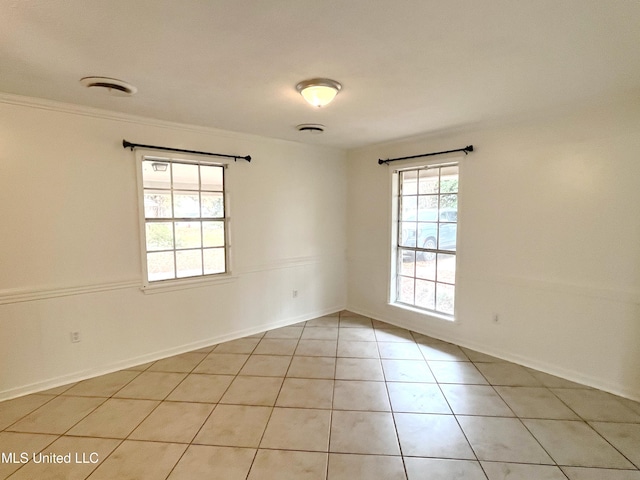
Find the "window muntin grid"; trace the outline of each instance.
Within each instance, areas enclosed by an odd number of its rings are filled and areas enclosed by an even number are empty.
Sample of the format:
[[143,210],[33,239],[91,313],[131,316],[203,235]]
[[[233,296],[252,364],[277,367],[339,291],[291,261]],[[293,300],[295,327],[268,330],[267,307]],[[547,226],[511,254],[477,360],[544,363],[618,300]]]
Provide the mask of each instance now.
[[398,173],[397,251],[396,268],[396,302],[454,317],[457,234],[458,184],[458,164],[448,164],[403,170]]
[[170,159],[145,157],[142,161],[142,174],[145,229],[146,275],[149,283],[183,278],[200,277],[227,273],[228,268],[227,251],[227,222],[224,189],[225,166],[221,165],[183,162]]

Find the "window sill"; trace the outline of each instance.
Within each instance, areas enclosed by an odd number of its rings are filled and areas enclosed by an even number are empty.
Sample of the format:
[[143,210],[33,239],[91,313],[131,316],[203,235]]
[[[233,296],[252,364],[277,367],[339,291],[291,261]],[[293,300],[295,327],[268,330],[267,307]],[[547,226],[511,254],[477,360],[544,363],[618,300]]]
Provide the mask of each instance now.
[[438,320],[442,320],[446,321],[450,323],[456,323],[455,317],[453,315],[449,315],[436,312],[429,310],[414,307],[401,303],[397,303],[393,302],[389,304],[390,306],[415,313],[431,317]]
[[229,283],[234,281],[238,278],[237,275],[227,274],[222,275],[217,275],[214,277],[202,277],[166,280],[143,285],[141,289],[144,294],[152,294],[197,288]]

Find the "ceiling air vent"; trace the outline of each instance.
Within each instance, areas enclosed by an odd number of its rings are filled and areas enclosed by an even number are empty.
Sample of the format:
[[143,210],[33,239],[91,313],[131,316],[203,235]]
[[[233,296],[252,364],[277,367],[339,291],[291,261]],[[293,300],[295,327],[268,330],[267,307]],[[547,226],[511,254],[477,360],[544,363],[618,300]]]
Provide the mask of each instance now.
[[301,124],[296,126],[296,129],[300,132],[308,133],[313,134],[320,134],[324,132],[325,128],[325,126],[320,124]]
[[117,79],[106,77],[85,77],[80,80],[81,84],[88,88],[99,89],[110,95],[123,97],[132,95],[137,92],[137,88],[129,83]]

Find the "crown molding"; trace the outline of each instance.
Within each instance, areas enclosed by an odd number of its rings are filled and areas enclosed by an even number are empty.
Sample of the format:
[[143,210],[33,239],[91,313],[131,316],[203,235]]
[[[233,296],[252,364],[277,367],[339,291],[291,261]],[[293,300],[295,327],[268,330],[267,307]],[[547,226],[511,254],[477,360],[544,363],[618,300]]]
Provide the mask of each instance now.
[[224,130],[208,127],[162,120],[87,106],[56,101],[47,99],[19,95],[15,94],[0,92],[0,103],[27,107],[76,115],[79,115],[102,119],[125,122],[157,127],[183,130],[195,132],[199,133],[214,134],[231,138],[253,137],[263,139],[268,138],[255,135]]

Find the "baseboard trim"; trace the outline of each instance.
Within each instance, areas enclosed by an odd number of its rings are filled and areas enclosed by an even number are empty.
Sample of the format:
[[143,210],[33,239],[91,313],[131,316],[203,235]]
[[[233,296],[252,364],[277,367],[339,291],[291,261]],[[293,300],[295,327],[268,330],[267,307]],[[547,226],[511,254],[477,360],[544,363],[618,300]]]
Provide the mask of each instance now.
[[0,402],[30,394],[42,392],[54,388],[92,378],[165,358],[252,335],[274,329],[291,325],[334,313],[345,309],[345,305],[339,305],[281,320],[274,321],[257,326],[238,330],[214,337],[136,357],[112,363],[103,367],[83,370],[7,390],[0,392]]
[[440,340],[477,351],[481,353],[524,366],[580,384],[600,390],[631,400],[640,402],[640,391],[629,389],[602,379],[571,370],[558,367],[543,361],[501,350],[487,349],[485,345],[473,342],[463,341],[452,335],[444,335],[432,332],[418,326],[413,323],[395,319],[384,318],[373,312],[357,307],[347,306],[348,310],[361,315],[422,334]]

